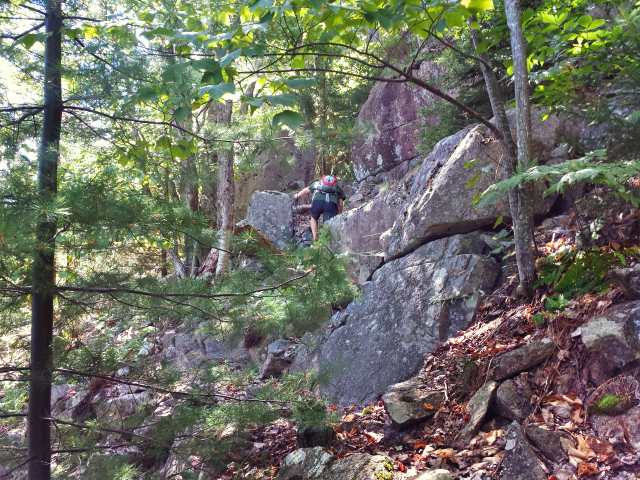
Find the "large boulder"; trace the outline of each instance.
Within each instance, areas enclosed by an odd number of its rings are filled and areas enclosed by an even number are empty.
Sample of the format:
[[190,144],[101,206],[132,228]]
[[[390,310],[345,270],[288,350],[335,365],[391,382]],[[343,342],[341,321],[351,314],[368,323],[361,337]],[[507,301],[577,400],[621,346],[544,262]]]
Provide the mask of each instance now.
[[581,329],[582,340],[586,347],[588,355],[588,363],[591,379],[596,385],[600,385],[613,376],[617,369],[621,369],[630,363],[640,358],[640,301],[632,301],[609,309],[604,314],[591,318]]
[[[510,210],[504,197],[496,203],[477,210],[472,204],[472,200],[500,178],[497,173],[503,158],[500,144],[485,125],[478,125],[468,130],[467,134],[459,133],[442,141],[424,163],[412,188],[412,195],[394,225],[385,257],[386,261],[402,256],[423,244],[438,238],[492,227],[499,217],[510,218]],[[561,129],[557,116],[552,115],[544,122],[540,121],[541,110],[537,109],[532,112],[534,154],[540,163],[558,162],[566,159],[567,149],[556,148],[556,132]],[[554,196],[549,196],[542,200],[543,185],[538,185],[536,189],[535,215],[547,214],[554,201]],[[508,114],[511,123],[515,123],[513,111]]]
[[[356,124],[363,132],[355,138],[352,147],[353,168],[357,179],[361,180],[382,171],[388,171],[402,162],[410,160],[420,155],[417,149],[419,142],[416,133],[427,125],[437,125],[439,119],[437,114],[425,119],[419,112],[424,107],[433,107],[442,100],[426,90],[412,84],[391,82],[392,83],[378,83],[372,89],[356,120]],[[421,62],[419,69],[413,71],[414,75],[428,81],[433,81],[443,76],[447,71],[446,65],[429,61]]]
[[345,254],[347,272],[354,282],[360,284],[369,280],[374,271],[380,267],[383,261],[385,248],[381,242],[380,238],[383,233],[393,227],[399,211],[401,211],[405,200],[404,191],[402,184],[397,184],[383,191],[369,202],[335,217],[325,224],[332,231],[333,241],[333,247],[336,253]]
[[291,197],[284,193],[276,191],[256,191],[251,195],[251,199],[247,213],[247,223],[257,230],[271,241],[276,247],[283,249],[292,240],[293,234],[293,201]]
[[299,190],[308,185],[314,180],[317,152],[313,145],[303,151],[295,146],[293,138],[288,137],[284,131],[279,134],[280,139],[269,142],[259,154],[257,160],[258,168],[249,172],[240,172],[235,183],[234,218],[238,220],[245,218],[252,194],[259,190],[287,191],[294,190]]
[[510,426],[508,430],[507,439],[503,461],[502,479],[507,480],[545,480],[548,478],[543,469],[539,460],[533,450],[524,433],[522,428],[515,420]]
[[425,245],[406,257],[386,264],[376,271],[359,299],[334,316],[331,330],[324,330],[299,351],[291,367],[291,371],[322,370],[333,370],[331,381],[319,388],[334,401],[341,404],[361,404],[375,399],[391,385],[405,380],[417,373],[423,364],[425,356],[439,343],[467,327],[480,301],[473,293],[481,290],[488,291],[494,284],[498,271],[495,261],[483,254],[486,247],[477,234],[452,236]]

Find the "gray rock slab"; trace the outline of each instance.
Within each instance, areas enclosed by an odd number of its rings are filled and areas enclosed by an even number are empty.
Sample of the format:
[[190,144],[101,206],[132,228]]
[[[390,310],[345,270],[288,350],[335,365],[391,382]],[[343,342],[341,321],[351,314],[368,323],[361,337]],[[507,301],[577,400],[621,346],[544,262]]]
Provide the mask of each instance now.
[[[425,119],[419,113],[421,108],[435,105],[443,100],[422,88],[403,83],[380,83],[373,87],[355,122],[362,132],[354,138],[352,145],[352,160],[356,179],[361,180],[382,171],[389,171],[402,162],[420,155],[416,147],[420,141],[416,135],[417,131],[427,125],[436,125],[440,122],[437,113]],[[413,73],[419,77],[437,83],[437,79],[446,73],[448,69],[446,65],[426,60]]]
[[256,191],[298,191],[307,186],[314,180],[317,152],[314,144],[303,150],[296,147],[293,138],[287,137],[287,133],[283,131],[276,135],[279,139],[263,144],[257,159],[259,166],[259,172],[240,172],[235,183],[234,218],[238,220],[245,218],[252,194]]
[[528,438],[534,446],[538,448],[548,459],[554,462],[560,462],[567,458],[566,445],[574,446],[573,438],[567,433],[559,431],[553,431],[538,427],[528,426],[525,432]]
[[392,461],[389,457],[378,455],[356,454],[340,459],[319,447],[295,450],[286,457],[284,463],[274,480],[378,480],[382,473],[391,480],[396,478],[392,465]]
[[289,349],[293,347],[294,343],[289,340],[280,338],[270,343],[267,348],[267,353],[272,355],[276,357],[280,357],[284,355],[287,351]]
[[466,410],[470,417],[469,421],[463,428],[456,439],[454,445],[459,448],[465,447],[477,433],[481,426],[492,402],[498,384],[493,381],[489,381],[473,395],[467,404]]
[[386,189],[372,200],[333,218],[324,225],[332,231],[332,249],[337,253],[345,255],[347,272],[354,282],[360,284],[368,280],[371,276],[381,265],[384,259],[384,249],[380,241],[381,235],[393,226],[399,211],[404,203],[405,193],[403,186],[399,184]]
[[628,433],[631,444],[636,450],[640,449],[640,405],[632,408],[623,414],[618,416],[610,416],[601,414],[591,415],[589,418],[591,425],[598,435],[610,439],[614,444],[615,437],[620,435],[625,436],[619,423],[622,422]]
[[293,217],[292,213],[293,205],[293,201],[290,196],[281,192],[273,191],[256,191],[252,194],[247,213],[247,223],[264,235],[280,249],[285,248],[288,242],[292,241],[293,231]]
[[510,426],[507,435],[507,442],[505,448],[505,454],[503,460],[503,469],[501,478],[505,480],[546,480],[548,477],[541,466],[540,462],[524,434],[522,427],[515,420]]
[[592,380],[596,385],[600,385],[613,376],[616,370],[621,368],[635,360],[640,358],[640,301],[632,301],[609,309],[602,315],[591,318],[581,329],[582,340],[586,347],[589,358],[588,363]]
[[640,265],[629,268],[625,268],[613,269],[609,271],[609,275],[620,288],[625,296],[629,300],[636,300],[640,299]]
[[[510,210],[504,197],[492,205],[479,209],[472,205],[472,200],[495,182],[499,172],[489,174],[482,170],[500,164],[502,155],[500,142],[491,140],[491,134],[483,124],[468,130],[466,134],[455,135],[444,140],[427,159],[413,184],[410,197],[394,225],[385,257],[386,261],[400,257],[427,242],[450,235],[464,233],[492,227],[499,217],[510,218]],[[540,109],[533,109],[532,114],[532,134],[536,148],[536,158],[544,164],[555,147],[555,128],[561,128],[554,115],[544,122],[539,121]],[[555,199],[554,195],[542,198],[545,187],[541,184],[536,186],[534,207],[536,216],[547,214]],[[514,119],[511,111],[508,118]]]
[[502,355],[495,360],[496,367],[493,373],[493,379],[499,381],[524,371],[547,360],[553,353],[555,349],[555,344],[549,339],[543,339],[540,341],[536,341],[515,349]]
[[313,370],[333,373],[328,384],[320,386],[321,392],[338,404],[361,404],[375,399],[391,385],[408,379],[417,373],[423,364],[425,355],[434,349],[436,345],[467,326],[480,302],[479,298],[463,297],[479,290],[487,291],[492,287],[498,272],[495,261],[482,255],[485,245],[477,235],[460,235],[436,241],[425,245],[406,257],[386,264],[376,271],[361,296],[340,313],[340,327],[319,332],[310,345],[300,348],[292,366],[294,372]]
[[425,420],[435,415],[443,399],[443,393],[439,391],[430,390],[424,387],[424,384],[420,378],[415,377],[407,381],[392,385],[382,397],[382,401],[387,412],[394,425],[401,429]]
[[533,394],[530,384],[527,379],[521,377],[511,380],[507,380],[502,383],[497,390],[495,403],[497,414],[510,420],[522,420],[529,416],[533,411],[533,407],[531,401]]

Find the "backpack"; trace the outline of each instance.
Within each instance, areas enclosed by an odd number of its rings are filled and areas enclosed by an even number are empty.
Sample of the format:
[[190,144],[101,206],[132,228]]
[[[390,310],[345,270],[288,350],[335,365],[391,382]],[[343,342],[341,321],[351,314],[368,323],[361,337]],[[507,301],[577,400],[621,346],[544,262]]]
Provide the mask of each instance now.
[[325,201],[328,202],[330,201],[329,196],[331,194],[335,194],[338,192],[337,187],[337,178],[332,175],[323,175],[319,181],[319,184],[317,188],[317,191],[325,194]]

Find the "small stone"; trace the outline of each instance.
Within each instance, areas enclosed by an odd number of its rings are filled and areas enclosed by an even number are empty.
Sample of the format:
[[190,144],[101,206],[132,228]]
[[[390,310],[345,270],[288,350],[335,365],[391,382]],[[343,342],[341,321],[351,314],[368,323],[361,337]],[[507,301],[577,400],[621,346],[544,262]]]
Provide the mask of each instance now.
[[454,445],[459,448],[465,447],[477,433],[486,415],[498,385],[495,381],[490,381],[476,392],[467,404],[466,410],[471,417],[456,439]]
[[277,357],[271,354],[268,354],[267,357],[262,366],[259,373],[260,378],[263,379],[280,376],[292,363],[293,359],[289,357]]
[[502,478],[512,480],[546,480],[548,477],[541,466],[539,461],[527,439],[520,425],[514,421],[509,428],[507,436],[507,444],[505,454],[503,460],[503,469]]
[[267,349],[267,353],[272,355],[275,357],[282,357],[287,351],[290,348],[294,345],[291,341],[284,339],[280,338],[269,344]]
[[497,366],[493,373],[493,379],[499,381],[526,370],[547,360],[553,353],[555,349],[555,344],[549,339],[546,338],[540,341],[533,342],[506,353],[497,358]]
[[521,420],[529,416],[533,411],[533,407],[531,404],[531,399],[533,395],[529,381],[526,377],[520,376],[513,380],[507,380],[501,384],[496,393],[496,409],[498,414],[510,420]]
[[393,385],[389,388],[382,398],[385,408],[392,422],[399,428],[405,428],[435,415],[443,399],[442,392],[425,389],[422,382],[419,378],[415,377],[410,380]]
[[417,476],[412,478],[411,480],[453,480],[451,474],[448,470],[442,469],[435,470],[431,470],[423,472]]
[[560,462],[568,457],[563,444],[569,442],[573,445],[573,440],[570,435],[559,431],[552,431],[537,427],[528,427],[526,430],[526,434],[529,440],[550,460],[554,462]]

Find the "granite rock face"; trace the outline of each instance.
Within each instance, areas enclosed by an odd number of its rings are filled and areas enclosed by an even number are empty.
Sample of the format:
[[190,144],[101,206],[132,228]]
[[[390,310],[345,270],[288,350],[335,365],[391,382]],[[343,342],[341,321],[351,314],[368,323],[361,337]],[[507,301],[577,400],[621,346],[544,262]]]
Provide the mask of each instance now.
[[292,213],[293,205],[293,201],[290,196],[281,192],[273,191],[256,191],[251,195],[251,199],[247,213],[247,223],[264,235],[277,247],[282,249],[292,240],[293,234],[293,217]]
[[[616,416],[611,416],[602,414],[590,415],[590,421],[592,426],[598,435],[607,438],[611,443],[624,442],[625,434],[628,434],[632,446],[636,449],[640,449],[640,406],[635,406],[623,414]],[[624,429],[620,425],[624,425]]]
[[588,363],[591,379],[596,385],[600,385],[613,376],[616,370],[620,369],[636,359],[640,359],[640,301],[632,301],[609,309],[602,315],[591,318],[581,329],[582,340],[586,347],[589,357]]
[[464,297],[472,294],[474,289],[487,291],[492,287],[498,272],[496,261],[483,255],[486,246],[476,234],[455,236],[439,240],[423,246],[405,257],[386,264],[374,273],[371,281],[366,284],[363,295],[344,310],[334,315],[334,328],[320,332],[306,347],[301,348],[292,365],[292,371],[304,371],[308,370],[333,371],[333,375],[327,385],[321,386],[321,391],[333,401],[342,404],[361,404],[375,399],[391,385],[412,378],[423,364],[424,358],[436,345],[467,326],[480,302],[478,298]]
[[[417,148],[419,141],[415,134],[426,125],[437,125],[439,121],[437,114],[424,119],[420,114],[420,109],[424,107],[432,107],[443,101],[440,98],[421,88],[407,83],[379,83],[373,87],[357,118],[356,125],[365,130],[352,143],[352,155],[354,171],[357,179],[362,180],[381,171],[389,171],[399,164],[419,156]],[[422,63],[418,69],[412,72],[415,76],[432,82],[448,72],[444,65],[428,61]]]
[[[263,191],[267,190],[282,191],[299,190],[308,185],[314,180],[317,150],[312,146],[305,150],[301,150],[295,147],[293,138],[284,138],[270,143],[258,156],[259,168],[257,173],[243,172],[239,173],[238,179],[235,183],[234,218],[238,221],[245,218],[252,194],[256,191]],[[286,137],[286,132],[280,132],[279,137]]]
[[[449,138],[442,140],[424,162],[412,187],[411,194],[402,213],[398,217],[393,228],[384,261],[400,257],[427,242],[455,234],[466,233],[491,227],[499,217],[509,218],[511,213],[505,198],[478,210],[472,205],[473,199],[500,178],[498,174],[502,160],[502,147],[483,124],[471,128],[467,128]],[[541,109],[533,109],[532,121],[534,152],[540,163],[552,163],[562,161],[567,150],[556,150],[556,132],[561,128],[557,116],[550,116],[546,122],[540,122]],[[536,187],[535,215],[547,214],[556,198],[551,195],[541,199],[545,187],[541,184]],[[511,123],[515,121],[511,110],[508,115]]]
[[384,248],[380,238],[383,233],[393,227],[398,214],[403,208],[405,193],[401,184],[385,190],[368,202],[333,218],[324,225],[332,231],[335,253],[347,254],[347,272],[355,283],[361,284],[369,280],[374,271],[380,267],[384,258]]

